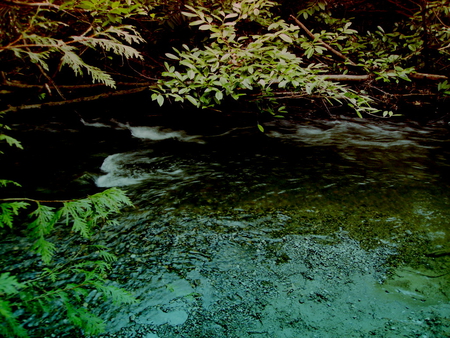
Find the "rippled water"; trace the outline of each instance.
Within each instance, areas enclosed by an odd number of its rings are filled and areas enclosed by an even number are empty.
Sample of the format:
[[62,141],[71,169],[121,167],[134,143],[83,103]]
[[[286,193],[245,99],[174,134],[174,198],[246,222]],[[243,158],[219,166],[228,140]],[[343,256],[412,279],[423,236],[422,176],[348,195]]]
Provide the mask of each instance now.
[[[445,246],[449,239],[447,223],[449,209],[448,186],[449,150],[448,131],[444,128],[371,122],[357,120],[305,121],[301,124],[287,121],[280,121],[267,124],[265,135],[250,127],[232,129],[217,135],[195,135],[184,131],[167,129],[162,126],[150,127],[143,126],[129,127],[131,135],[140,139],[139,148],[108,155],[101,166],[102,172],[95,181],[99,187],[128,187],[141,208],[151,208],[162,205],[167,210],[191,210],[199,213],[250,210],[261,212],[280,209],[313,219],[325,216],[346,219],[339,227],[355,232],[355,236],[362,238],[370,234],[385,239],[402,231],[426,231],[432,239],[431,250]],[[324,225],[323,231],[331,231]],[[360,229],[363,224],[369,229]]]
[[[120,218],[121,227],[106,232],[104,242],[116,250],[121,258],[115,273],[116,280],[123,280],[145,300],[138,308],[122,310],[126,316],[108,310],[112,333],[131,327],[151,325],[146,337],[252,337],[257,334],[266,337],[315,337],[345,336],[355,326],[359,336],[411,336],[433,332],[425,317],[434,312],[442,321],[449,319],[450,251],[450,175],[450,141],[448,127],[371,121],[343,118],[339,120],[275,121],[264,125],[266,133],[260,133],[254,125],[231,128],[189,126],[183,130],[165,125],[136,125],[126,122],[84,121],[90,144],[75,167],[71,163],[61,171],[64,177],[83,175],[92,190],[114,187],[126,188],[137,207]],[[346,330],[337,328],[344,319],[336,316],[335,309],[349,317]],[[305,313],[319,313],[331,323],[327,326]],[[403,335],[393,329],[403,322],[409,335]],[[219,318],[212,327],[202,323],[202,319],[215,317]],[[252,328],[241,332],[243,317]],[[245,297],[259,315],[248,312]],[[382,325],[393,334],[379,333],[377,326]],[[72,133],[75,142],[87,135]],[[175,293],[166,291],[176,284]],[[387,276],[381,266],[391,269]],[[303,324],[294,325],[300,316]],[[249,316],[239,317],[237,310]],[[234,305],[241,306],[241,310],[231,309]],[[240,287],[232,282],[239,279]],[[298,313],[285,307],[298,309]]]

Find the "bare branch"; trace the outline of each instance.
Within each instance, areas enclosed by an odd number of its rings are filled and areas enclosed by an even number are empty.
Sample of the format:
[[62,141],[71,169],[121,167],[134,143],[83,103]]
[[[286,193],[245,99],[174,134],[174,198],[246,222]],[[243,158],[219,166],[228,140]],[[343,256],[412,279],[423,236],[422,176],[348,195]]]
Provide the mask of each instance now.
[[111,97],[115,96],[126,95],[141,92],[146,90],[150,87],[146,86],[145,87],[141,87],[130,89],[111,92],[104,93],[97,95],[85,97],[62,101],[54,101],[37,104],[26,105],[18,106],[11,106],[7,109],[0,112],[0,113],[15,112],[23,110],[36,109],[40,109],[46,107],[60,106],[72,104],[76,103],[92,101]]
[[358,65],[355,63],[346,56],[333,48],[322,40],[317,38],[314,35],[309,29],[294,16],[290,14],[290,16],[306,33],[312,40],[316,40],[327,49],[334,54],[339,57],[350,63],[351,65],[356,66]]

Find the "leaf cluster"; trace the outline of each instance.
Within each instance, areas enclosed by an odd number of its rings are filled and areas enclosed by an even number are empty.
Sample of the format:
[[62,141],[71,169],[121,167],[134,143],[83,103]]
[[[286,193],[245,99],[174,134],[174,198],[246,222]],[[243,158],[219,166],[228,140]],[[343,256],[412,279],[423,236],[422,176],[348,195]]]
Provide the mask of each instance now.
[[[30,213],[31,220],[28,225],[27,230],[28,237],[33,242],[30,249],[40,255],[44,263],[48,266],[41,269],[33,279],[20,280],[20,276],[11,276],[9,272],[0,273],[0,295],[3,299],[0,303],[0,320],[6,327],[6,336],[27,337],[27,333],[18,321],[25,316],[16,317],[17,311],[32,314],[39,314],[50,312],[52,308],[58,306],[73,325],[82,328],[86,334],[98,334],[104,329],[103,321],[91,312],[84,303],[84,299],[90,291],[95,289],[103,295],[105,299],[110,299],[116,304],[135,302],[134,298],[127,292],[122,289],[109,285],[106,278],[110,263],[117,259],[106,247],[99,245],[93,245],[81,248],[77,254],[66,257],[58,256],[58,264],[52,263],[52,259],[57,253],[56,243],[49,239],[57,224],[71,225],[72,232],[78,233],[84,238],[92,239],[94,228],[110,219],[112,215],[118,212],[125,206],[132,205],[129,199],[120,189],[112,188],[86,198],[72,201],[64,201],[62,208],[54,208],[34,200],[35,210]],[[21,209],[30,208],[30,200],[24,199],[28,202],[22,201],[5,202],[0,204],[0,227],[12,227],[14,219]],[[67,281],[67,274],[73,275],[75,280]],[[84,258],[80,261],[77,256],[82,254]],[[2,179],[1,184],[10,183]]]
[[102,83],[110,87],[115,88],[115,82],[110,74],[101,68],[83,60],[82,55],[88,48],[98,53],[109,53],[125,59],[142,59],[141,55],[133,46],[144,41],[134,26],[122,24],[122,21],[131,16],[144,14],[145,10],[143,4],[127,1],[84,0],[86,1],[65,1],[60,5],[49,3],[43,3],[38,6],[30,2],[27,8],[27,3],[21,4],[28,10],[22,11],[15,11],[17,6],[12,1],[7,8],[14,12],[14,20],[9,23],[9,29],[0,40],[0,57],[13,59],[19,68],[17,61],[30,62],[37,65],[41,72],[45,72],[47,79],[50,73],[59,72],[60,68],[65,65],[72,69],[75,75],[82,76],[86,73],[92,81]]
[[[13,275],[9,272],[0,272],[0,322],[2,326],[2,334],[6,337],[28,337],[28,332],[20,323],[32,316],[40,316],[45,313],[50,313],[59,308],[60,316],[64,315],[73,325],[82,329],[85,334],[99,334],[104,328],[104,322],[89,309],[92,305],[86,304],[84,300],[94,289],[115,304],[135,302],[133,296],[124,290],[114,286],[106,279],[110,264],[117,259],[106,247],[94,244],[80,247],[77,253],[64,254],[58,249],[54,234],[56,226],[70,227],[72,232],[80,234],[82,238],[89,239],[95,243],[95,234],[99,232],[99,225],[115,224],[111,218],[123,208],[132,204],[124,192],[115,187],[82,199],[67,201],[51,201],[43,202],[26,198],[0,198],[0,229],[18,227],[22,224],[15,224],[18,215],[29,210],[29,220],[24,231],[31,243],[30,250],[40,255],[44,266],[36,263],[34,274]],[[21,148],[20,142],[1,133],[0,141],[6,141],[9,145]],[[0,188],[9,185],[21,186],[17,183],[6,179],[0,179]],[[63,205],[58,208],[45,204],[51,202]],[[56,255],[57,262],[52,261]]]
[[[167,58],[178,61],[177,67],[165,62],[165,70],[152,98],[162,105],[165,100],[187,101],[196,106],[204,108],[219,105],[227,96],[237,100],[241,97],[247,95],[257,96],[256,101],[258,105],[273,114],[284,112],[284,106],[278,104],[276,98],[278,93],[287,91],[294,92],[297,97],[323,97],[327,100],[339,102],[345,101],[359,113],[376,111],[369,104],[370,98],[355,92],[344,85],[330,82],[321,76],[327,69],[327,64],[308,61],[314,54],[322,54],[325,49],[318,41],[325,36],[329,40],[341,41],[355,32],[349,28],[350,24],[345,24],[338,33],[321,32],[313,42],[300,34],[300,28],[272,15],[270,10],[275,4],[269,1],[240,1],[211,12],[198,7],[186,6],[189,11],[182,13],[191,20],[190,25],[210,33],[209,38],[202,48],[191,48],[185,44],[181,50],[174,48],[174,53],[166,53]],[[239,35],[238,27],[241,22],[250,20],[258,23],[265,33],[248,36]],[[293,51],[303,50],[303,58]],[[269,99],[270,105],[261,103]]]

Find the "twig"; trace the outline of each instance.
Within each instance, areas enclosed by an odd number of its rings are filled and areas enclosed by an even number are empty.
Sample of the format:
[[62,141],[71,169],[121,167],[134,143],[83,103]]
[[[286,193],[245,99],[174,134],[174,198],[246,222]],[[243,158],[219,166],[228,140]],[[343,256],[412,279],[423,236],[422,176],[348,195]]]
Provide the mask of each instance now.
[[352,66],[357,66],[357,64],[355,63],[346,56],[341,53],[326,43],[322,40],[318,38],[302,23],[295,17],[295,16],[291,15],[290,16],[306,33],[311,39],[316,40],[327,49],[334,54],[339,57],[349,62]]
[[39,200],[28,198],[3,198],[5,199],[0,199],[0,201],[5,202],[21,201],[25,201],[37,203],[62,203],[71,202],[75,200]]
[[432,74],[422,73],[412,73],[407,76],[413,79],[417,79],[420,80],[420,79],[436,81],[440,81],[448,79],[448,77],[443,75]]
[[49,2],[25,2],[11,1],[7,1],[3,0],[2,2],[7,5],[16,6],[27,6],[46,7],[50,7],[58,9],[61,7],[59,6]]
[[[37,64],[36,64],[38,68],[43,75],[50,83],[54,88],[60,97],[64,100],[66,100],[65,96],[62,93],[51,77],[48,75],[42,67],[41,65]],[[48,91],[51,96],[51,93],[50,88],[46,86],[46,88]]]
[[[3,82],[1,85],[9,87],[24,88],[24,89],[29,88],[42,88],[43,85],[28,84],[16,81],[9,81],[4,78]],[[58,85],[59,88],[64,89],[82,89],[98,87],[106,87],[106,85],[102,83],[94,83],[96,84],[74,85]],[[150,82],[116,82],[116,86],[150,86],[154,84]]]
[[40,109],[46,107],[60,106],[65,105],[77,103],[97,100],[111,97],[115,96],[126,95],[141,92],[146,90],[150,87],[146,86],[144,87],[140,87],[131,89],[112,92],[104,93],[97,95],[85,97],[62,101],[54,101],[37,104],[26,105],[18,106],[11,106],[7,109],[0,112],[1,113],[15,112],[23,110],[36,109]]
[[338,74],[331,74],[327,75],[322,75],[325,80],[336,81],[341,81],[348,82],[346,81],[354,82],[352,81],[358,82],[362,82],[370,79],[372,77],[369,75],[356,75]]

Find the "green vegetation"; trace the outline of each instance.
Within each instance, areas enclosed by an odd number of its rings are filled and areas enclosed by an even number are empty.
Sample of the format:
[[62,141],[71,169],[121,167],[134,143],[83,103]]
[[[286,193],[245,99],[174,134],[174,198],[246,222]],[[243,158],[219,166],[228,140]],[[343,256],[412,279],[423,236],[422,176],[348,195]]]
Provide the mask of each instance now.
[[[20,323],[32,315],[41,316],[55,311],[57,306],[73,325],[82,329],[86,335],[101,333],[104,327],[103,320],[90,312],[88,304],[83,301],[90,291],[96,290],[102,294],[105,299],[110,299],[116,304],[135,302],[135,300],[129,293],[108,283],[107,276],[110,264],[117,259],[106,247],[96,244],[95,233],[100,231],[99,227],[113,226],[114,222],[107,219],[132,203],[121,190],[112,188],[85,198],[71,201],[42,201],[25,198],[0,198],[0,228],[21,228],[22,222],[16,220],[20,212],[32,210],[24,232],[31,243],[26,249],[40,256],[43,264],[39,263],[38,256],[32,270],[33,277],[25,276],[25,271],[14,276],[9,272],[0,272],[0,323],[2,323],[2,334],[8,337],[28,337],[27,331]],[[71,226],[72,233],[78,233],[87,241],[75,252],[64,252],[54,237],[55,232],[64,225]],[[1,179],[0,185],[13,184],[18,185],[17,183]],[[61,208],[54,208],[47,204],[62,204]],[[68,275],[74,276],[67,282]]]
[[[444,100],[448,92],[448,67],[450,39],[449,22],[450,2],[446,0],[413,2],[408,0],[377,2],[377,10],[371,2],[316,0],[307,2],[258,0],[220,1],[125,0],[119,1],[99,0],[75,1],[11,1],[1,3],[2,32],[0,36],[0,54],[5,65],[1,69],[4,89],[2,94],[3,112],[69,103],[149,90],[153,99],[161,105],[165,102],[185,102],[196,107],[211,108],[234,100],[253,104],[262,112],[278,115],[286,113],[288,104],[295,99],[308,100],[323,108],[339,107],[360,115],[393,116],[401,100],[420,105],[422,100]],[[19,91],[26,91],[29,104],[12,99]],[[97,88],[99,94],[91,97],[82,92],[87,88]],[[93,82],[89,87],[84,81]],[[65,69],[72,69],[72,75]]]
[[[359,116],[374,115],[378,117],[393,117],[402,100],[420,106],[424,98],[442,102],[450,92],[449,75],[450,43],[450,0],[429,1],[389,0],[377,2],[378,11],[370,1],[350,1],[316,0],[312,1],[224,0],[205,1],[199,0],[78,0],[66,1],[13,0],[0,2],[0,118],[8,113],[146,91],[159,105],[178,102],[201,108],[219,108],[225,103],[236,101],[255,106],[259,112],[282,118],[298,98],[328,110],[334,107],[355,112]],[[133,301],[129,295],[107,283],[107,271],[115,256],[95,243],[95,233],[109,218],[131,203],[121,190],[110,189],[84,199],[69,201],[42,201],[25,198],[0,198],[0,229],[23,229],[31,244],[28,249],[39,255],[44,265],[37,265],[37,274],[31,278],[0,272],[0,318],[8,336],[28,336],[20,322],[32,313],[42,313],[53,307],[62,305],[67,318],[87,334],[96,334],[102,329],[102,321],[90,313],[82,301],[88,291],[94,289],[119,302]],[[67,226],[93,244],[82,246],[77,253],[63,253],[52,239],[55,229]],[[7,126],[0,123],[0,140],[14,147],[22,147],[17,140],[7,135]],[[76,277],[72,284],[60,283],[69,271]],[[0,187],[19,184],[2,178]],[[23,213],[28,213],[31,219],[23,220]]]
[[[110,284],[107,279],[110,265],[117,258],[106,247],[96,244],[96,235],[105,227],[117,224],[110,218],[132,203],[122,190],[112,188],[83,199],[62,201],[54,200],[43,201],[27,198],[0,198],[0,232],[7,237],[7,229],[25,234],[29,242],[24,249],[35,254],[35,262],[29,271],[21,271],[14,275],[3,267],[0,271],[0,320],[3,335],[7,337],[28,337],[28,333],[21,323],[34,315],[38,317],[54,312],[59,307],[60,316],[65,316],[72,325],[81,329],[87,335],[101,333],[105,327],[102,319],[93,314],[84,300],[91,290],[96,290],[106,299],[110,299],[116,304],[136,302],[130,293]],[[78,233],[85,243],[74,252],[67,252],[63,250],[55,235],[68,227],[72,233]],[[11,146],[22,147],[19,141],[2,133],[0,139],[7,142]],[[16,181],[0,179],[0,189],[9,185],[20,186]],[[28,220],[20,219],[21,213],[29,213]],[[58,209],[49,205],[62,205]],[[66,276],[73,276],[68,282]],[[2,125],[3,129],[9,129]]]

